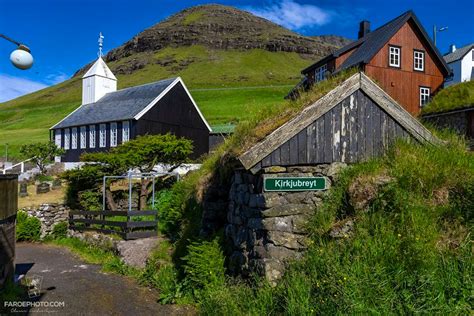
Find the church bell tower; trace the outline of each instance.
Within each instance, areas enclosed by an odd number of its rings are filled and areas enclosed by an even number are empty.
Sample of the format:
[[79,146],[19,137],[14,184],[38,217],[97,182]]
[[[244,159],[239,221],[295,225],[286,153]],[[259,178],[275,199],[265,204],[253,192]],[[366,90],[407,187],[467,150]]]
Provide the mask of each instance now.
[[100,32],[98,43],[99,43],[99,49],[98,58],[92,66],[86,73],[82,78],[82,105],[88,104],[96,102],[101,98],[107,93],[117,91],[117,79],[111,71],[103,60],[102,57],[103,36]]

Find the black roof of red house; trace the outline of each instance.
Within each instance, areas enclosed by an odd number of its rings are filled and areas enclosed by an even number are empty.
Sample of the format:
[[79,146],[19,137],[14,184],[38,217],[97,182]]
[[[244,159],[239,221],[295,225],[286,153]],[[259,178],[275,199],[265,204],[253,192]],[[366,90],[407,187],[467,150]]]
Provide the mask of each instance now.
[[451,74],[451,71],[438,49],[437,49],[413,11],[409,10],[396,18],[381,26],[375,30],[370,32],[361,38],[339,49],[303,70],[302,73],[306,73],[315,68],[341,55],[354,48],[356,49],[335,72],[362,64],[367,64],[406,22],[411,19],[419,29],[427,44],[435,54],[446,75]]

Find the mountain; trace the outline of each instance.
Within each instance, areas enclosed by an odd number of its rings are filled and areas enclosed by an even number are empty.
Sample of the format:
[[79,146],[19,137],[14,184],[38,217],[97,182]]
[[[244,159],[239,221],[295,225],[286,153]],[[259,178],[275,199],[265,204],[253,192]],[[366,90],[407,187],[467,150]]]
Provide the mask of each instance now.
[[[119,47],[111,50],[104,58],[117,77],[119,89],[177,76],[182,77],[211,125],[238,121],[246,118],[249,113],[280,101],[289,90],[300,78],[300,70],[348,42],[347,39],[336,36],[303,36],[248,12],[221,5],[204,5],[186,9],[143,31]],[[81,76],[89,68],[89,64],[78,70],[70,80],[26,96],[0,104],[0,147],[8,140],[13,156],[17,153],[18,147],[25,142],[47,139],[49,128],[81,104]]]

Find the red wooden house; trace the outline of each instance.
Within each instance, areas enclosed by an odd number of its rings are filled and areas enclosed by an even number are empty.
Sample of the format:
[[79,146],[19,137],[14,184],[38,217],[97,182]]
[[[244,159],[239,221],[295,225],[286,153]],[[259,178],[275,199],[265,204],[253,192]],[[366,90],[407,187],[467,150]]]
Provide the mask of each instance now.
[[353,67],[358,67],[377,82],[385,91],[407,110],[414,115],[418,115],[421,109],[438,90],[442,88],[445,77],[450,76],[451,72],[439,51],[434,45],[413,11],[408,11],[382,26],[371,32],[369,21],[361,21],[357,40],[345,46],[301,71],[305,77],[301,85],[307,87],[318,81],[325,79],[328,74],[337,72]]

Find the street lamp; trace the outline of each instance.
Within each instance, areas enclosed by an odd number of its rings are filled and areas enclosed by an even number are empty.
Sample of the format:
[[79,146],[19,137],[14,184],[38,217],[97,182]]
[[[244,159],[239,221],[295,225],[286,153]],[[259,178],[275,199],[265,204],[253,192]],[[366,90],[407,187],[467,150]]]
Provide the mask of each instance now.
[[0,37],[5,39],[17,45],[17,49],[12,52],[10,56],[10,59],[13,65],[18,68],[24,70],[31,68],[33,64],[33,57],[30,52],[30,49],[26,46],[0,33]]
[[437,44],[437,32],[441,32],[447,30],[448,28],[447,26],[439,28],[438,30],[436,26],[437,25],[433,25],[433,39],[435,47]]

